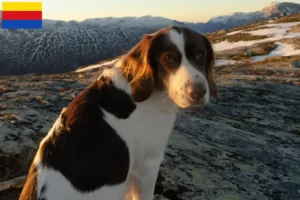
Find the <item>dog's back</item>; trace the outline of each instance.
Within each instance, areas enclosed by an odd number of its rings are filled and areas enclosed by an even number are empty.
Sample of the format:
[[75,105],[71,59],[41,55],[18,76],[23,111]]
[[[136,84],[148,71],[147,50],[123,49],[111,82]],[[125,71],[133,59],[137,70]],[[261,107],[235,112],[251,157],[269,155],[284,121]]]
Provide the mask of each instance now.
[[[120,119],[125,119],[135,110],[136,106],[133,102],[130,96],[123,91],[113,86],[111,80],[105,79],[96,81],[79,94],[68,107],[64,109],[48,134],[41,143],[38,151],[32,164],[23,190],[20,199],[25,200],[45,199],[49,200],[54,199],[74,200],[79,199],[105,199],[122,199],[128,188],[120,185],[111,189],[110,185],[116,185],[126,182],[129,166],[129,151],[125,142],[114,129],[106,121],[104,117],[104,112],[108,112]],[[90,192],[99,190],[99,192]]]
[[[75,98],[71,104],[63,110],[47,136],[43,139],[30,169],[28,177],[21,195],[20,200],[92,200],[98,199],[123,200],[128,193],[127,200],[132,199],[130,192],[132,188],[134,175],[141,173],[142,165],[146,162],[145,158],[149,156],[149,165],[157,166],[152,177],[156,177],[159,165],[163,158],[163,153],[173,126],[175,118],[175,105],[166,102],[166,105],[156,103],[164,100],[165,96],[153,94],[146,102],[138,104],[134,103],[130,95],[126,93],[127,87],[120,89],[126,83],[114,82],[108,77],[103,77],[89,86]],[[116,81],[121,81],[122,77],[118,77]],[[156,126],[161,122],[162,126]]]

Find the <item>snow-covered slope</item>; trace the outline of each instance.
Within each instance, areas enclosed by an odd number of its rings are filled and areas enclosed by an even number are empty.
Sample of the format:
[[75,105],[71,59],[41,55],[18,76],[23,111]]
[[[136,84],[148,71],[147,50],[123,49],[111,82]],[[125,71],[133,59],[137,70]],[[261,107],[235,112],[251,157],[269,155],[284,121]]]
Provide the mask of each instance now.
[[252,61],[256,62],[264,60],[265,58],[269,58],[275,56],[285,56],[300,55],[300,49],[295,49],[295,47],[294,45],[280,42],[276,42],[276,44],[279,46],[269,54],[268,55],[256,56],[253,57],[254,60]]
[[130,28],[133,27],[141,27],[145,28],[154,27],[165,27],[170,25],[171,24],[183,25],[183,23],[179,22],[178,21],[166,18],[147,15],[145,16],[139,17],[129,17],[115,18],[111,17],[105,18],[99,18],[87,19],[81,22],[84,24],[95,25],[97,25],[102,27],[109,26],[114,25],[114,26]]
[[236,12],[229,15],[219,16],[214,17],[209,20],[205,25],[201,25],[201,32],[212,32],[216,31],[220,29],[226,29],[238,27],[247,24],[257,21],[268,19],[278,16],[279,16],[284,13],[284,14],[289,15],[295,13],[300,12],[300,4],[294,3],[283,2],[283,3],[276,2],[272,2],[272,3],[268,5],[261,10],[254,12],[245,13],[241,12]]
[[32,73],[50,73],[70,71],[75,69],[81,66],[95,63],[101,60],[110,58],[121,54],[128,50],[138,42],[143,34],[154,32],[161,28],[172,25],[182,25],[182,23],[176,21],[158,17],[145,16],[138,18],[128,18],[112,19],[108,18],[100,19],[91,19],[81,22],[73,21],[43,20],[43,30],[12,30],[0,29],[0,75]]
[[226,24],[231,22],[232,23],[236,23],[241,21],[246,22],[256,20],[264,18],[263,17],[260,12],[254,12],[246,13],[240,12],[236,12],[229,15],[224,16],[220,16],[214,17],[210,19],[209,23],[219,23]]
[[[228,40],[227,40],[214,44],[214,47],[215,51],[220,51],[234,48],[241,47],[250,46],[257,43],[267,42],[276,41],[287,38],[291,38],[300,37],[300,33],[297,33],[289,32],[290,27],[292,27],[300,24],[300,22],[293,22],[289,23],[285,23],[275,24],[270,23],[256,28],[262,28],[257,30],[251,31],[241,31],[241,33],[249,33],[252,35],[263,35],[268,36],[267,38],[259,40],[242,41],[234,42],[228,42]],[[228,35],[233,35],[229,33]]]
[[195,30],[203,33],[213,30],[217,30],[230,27],[236,27],[254,20],[258,20],[262,17],[277,15],[283,12],[289,14],[300,10],[300,4],[288,3],[274,3],[260,11],[251,13],[234,13],[233,15],[214,18],[207,23],[185,23],[174,20],[161,17],[146,16],[138,17],[108,18],[103,18],[87,19],[81,22],[75,21],[47,20],[43,20],[43,30],[10,30],[0,29],[0,75],[19,74],[30,73],[34,72],[39,73],[50,73],[70,71],[75,69],[80,66],[93,64],[99,61],[114,57],[122,54],[136,44],[143,34],[154,32],[161,28],[172,25],[187,26]]
[[227,36],[236,34],[240,33],[244,33],[254,35],[263,35],[268,37],[263,39],[246,41],[230,42],[227,40],[220,42],[214,44],[214,49],[216,52],[225,50],[230,51],[230,49],[239,48],[244,48],[249,47],[253,45],[261,44],[267,42],[273,42],[278,46],[267,54],[258,56],[253,56],[249,61],[248,59],[244,60],[238,60],[222,59],[216,60],[216,65],[221,66],[229,64],[233,64],[251,61],[252,62],[256,62],[264,60],[265,58],[269,58],[275,56],[285,56],[300,55],[300,50],[296,45],[292,43],[288,43],[284,42],[284,39],[292,39],[291,41],[300,40],[300,32],[294,32],[290,31],[290,27],[300,26],[300,22],[291,22],[287,23],[279,23],[277,24],[271,23],[260,26],[254,27],[258,30],[247,31],[241,30],[229,33],[227,33]]
[[240,12],[236,12],[229,15],[221,16],[214,17],[210,19],[209,23],[221,23],[226,24],[230,22],[232,23],[236,22],[237,23],[250,23],[255,21],[256,20],[260,20],[267,19],[273,17],[278,16],[283,13],[287,15],[294,14],[292,13],[300,12],[300,4],[294,3],[288,3],[286,2],[282,3],[276,2],[272,2],[271,4],[265,7],[261,10],[259,11],[246,13]]
[[[253,56],[252,62],[256,62],[274,56],[288,56],[300,54],[300,49],[296,49],[294,45],[282,42],[279,40],[286,39],[291,39],[300,38],[300,33],[294,32],[289,31],[291,27],[298,26],[300,25],[300,20],[299,22],[279,23],[277,24],[271,23],[260,26],[255,27],[257,30],[248,31],[242,30],[231,32],[226,34],[227,36],[236,34],[241,33],[247,33],[253,35],[264,35],[268,36],[267,38],[258,40],[242,41],[234,42],[230,42],[227,40],[213,44],[214,49],[217,53],[220,51],[229,50],[235,48],[253,46],[251,45],[267,42],[273,42],[278,46],[268,54],[259,56]],[[76,70],[76,72],[83,72],[88,71],[108,65],[116,61],[117,60],[111,60],[107,61],[104,61],[100,63]],[[240,60],[220,59],[216,59],[216,66],[221,66],[229,64],[233,64],[242,63],[249,60]]]

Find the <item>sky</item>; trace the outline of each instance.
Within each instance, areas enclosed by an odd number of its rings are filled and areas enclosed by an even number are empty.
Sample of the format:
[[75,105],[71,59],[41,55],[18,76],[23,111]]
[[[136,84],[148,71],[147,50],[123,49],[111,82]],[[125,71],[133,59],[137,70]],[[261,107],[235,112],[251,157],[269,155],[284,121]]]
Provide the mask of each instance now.
[[[147,15],[160,16],[180,21],[195,22],[207,22],[212,16],[226,15],[235,12],[247,12],[260,10],[265,6],[275,0],[0,0],[1,2],[20,1],[43,1],[43,18],[47,19],[66,20],[64,21],[74,20],[81,21],[88,18],[108,17],[141,16]],[[295,2],[300,4],[300,0],[296,0],[292,1],[286,0],[288,2]],[[2,5],[1,5],[0,9],[1,11]]]

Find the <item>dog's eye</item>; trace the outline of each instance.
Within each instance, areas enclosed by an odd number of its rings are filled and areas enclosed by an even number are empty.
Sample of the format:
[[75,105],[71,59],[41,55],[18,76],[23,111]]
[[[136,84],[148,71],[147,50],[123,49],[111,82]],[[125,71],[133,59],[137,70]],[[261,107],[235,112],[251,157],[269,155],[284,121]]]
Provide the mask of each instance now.
[[176,60],[175,56],[171,54],[170,54],[166,56],[165,57],[163,60],[164,63],[168,65],[174,64]]
[[205,57],[204,52],[200,50],[196,50],[195,53],[195,59],[199,60],[203,60]]

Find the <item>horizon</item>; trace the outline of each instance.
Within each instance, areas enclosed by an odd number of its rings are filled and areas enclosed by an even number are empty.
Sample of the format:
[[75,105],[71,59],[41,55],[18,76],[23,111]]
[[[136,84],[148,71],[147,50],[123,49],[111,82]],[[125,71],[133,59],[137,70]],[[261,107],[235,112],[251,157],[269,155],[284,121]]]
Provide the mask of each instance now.
[[[74,20],[79,22],[86,19],[97,18],[105,18],[136,17],[149,16],[166,18],[183,22],[201,23],[209,21],[213,17],[231,14],[237,12],[252,12],[260,10],[272,2],[283,2],[300,3],[300,0],[288,1],[260,0],[247,1],[223,0],[221,2],[218,0],[211,0],[208,2],[197,2],[197,0],[186,0],[184,3],[180,0],[172,0],[174,1],[166,0],[158,4],[159,0],[146,0],[142,3],[137,0],[111,0],[110,3],[105,3],[101,0],[86,0],[83,2],[80,0],[75,0],[70,4],[68,0],[52,0],[48,1],[44,0],[1,0],[0,9],[2,11],[2,2],[43,2],[43,19],[70,21]],[[218,8],[216,8],[215,4],[218,4]],[[236,5],[233,8],[232,4]],[[87,10],[84,12],[81,10]]]

